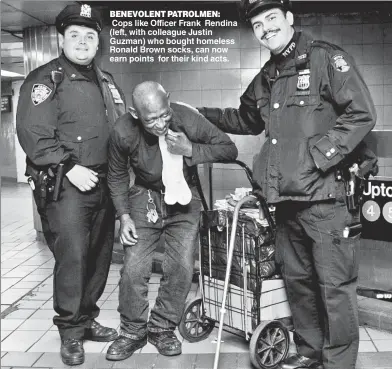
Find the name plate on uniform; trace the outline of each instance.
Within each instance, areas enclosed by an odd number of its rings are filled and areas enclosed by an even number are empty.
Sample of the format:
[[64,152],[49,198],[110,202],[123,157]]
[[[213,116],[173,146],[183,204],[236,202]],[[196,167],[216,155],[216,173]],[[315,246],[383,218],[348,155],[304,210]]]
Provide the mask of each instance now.
[[363,194],[364,199],[361,211],[362,234],[362,238],[391,242],[392,240],[392,179],[383,180],[379,179],[375,179],[366,181]]

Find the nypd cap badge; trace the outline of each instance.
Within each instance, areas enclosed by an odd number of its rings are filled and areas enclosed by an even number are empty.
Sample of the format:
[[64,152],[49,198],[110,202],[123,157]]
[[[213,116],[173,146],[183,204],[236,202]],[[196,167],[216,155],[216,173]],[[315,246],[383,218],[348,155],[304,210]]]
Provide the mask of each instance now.
[[31,98],[34,105],[36,106],[45,101],[50,95],[52,91],[52,89],[47,86],[43,84],[34,84],[32,88],[31,94]]
[[336,70],[340,72],[345,72],[349,71],[350,67],[344,58],[343,55],[339,54],[334,56],[333,57],[333,65]]

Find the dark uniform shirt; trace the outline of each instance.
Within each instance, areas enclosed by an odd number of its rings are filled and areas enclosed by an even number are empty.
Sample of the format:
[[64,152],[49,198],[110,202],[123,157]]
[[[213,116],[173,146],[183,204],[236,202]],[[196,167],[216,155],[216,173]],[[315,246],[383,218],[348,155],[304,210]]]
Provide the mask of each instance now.
[[280,72],[276,73],[276,58],[271,58],[254,79],[240,99],[241,103],[239,109],[203,108],[199,110],[210,120],[224,131],[236,134],[259,134],[265,130],[266,139],[259,154],[254,159],[253,171],[255,179],[261,184],[264,193],[270,203],[275,203],[287,200],[304,201],[316,201],[335,198],[336,192],[335,174],[332,169],[349,155],[354,150],[376,123],[376,111],[369,91],[351,57],[336,45],[315,42],[305,34],[299,34],[294,36],[294,57],[290,57],[287,62],[279,63]]
[[[60,163],[65,163],[69,167],[76,164],[106,172],[107,164],[107,152],[109,135],[117,118],[125,112],[125,99],[123,94],[116,85],[111,75],[100,70],[97,66],[93,66],[97,79],[98,84],[86,76],[62,55],[57,58],[31,72],[27,77],[21,88],[16,121],[18,137],[21,145],[32,164],[38,167],[56,166]],[[60,72],[60,82],[51,76],[54,71]]]
[[[109,152],[109,164],[108,183],[113,201],[117,211],[118,216],[129,213],[128,196],[129,183],[128,160],[136,175],[135,183],[140,184],[149,189],[158,190],[163,189],[162,176],[162,159],[157,136],[148,133],[143,127],[141,122],[133,118],[129,112],[118,119],[110,139]],[[237,148],[228,136],[209,122],[195,110],[183,105],[172,103],[171,107],[173,111],[170,127],[173,131],[183,131],[192,143],[192,157],[184,157],[184,176],[189,184],[191,176],[191,167],[203,163],[222,161],[234,161],[238,154]]]

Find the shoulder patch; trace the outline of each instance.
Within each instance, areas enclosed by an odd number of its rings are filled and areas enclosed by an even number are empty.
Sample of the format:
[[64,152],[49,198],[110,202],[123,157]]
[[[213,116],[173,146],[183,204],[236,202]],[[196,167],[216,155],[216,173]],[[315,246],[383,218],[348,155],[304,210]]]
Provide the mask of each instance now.
[[43,84],[34,84],[32,88],[31,94],[31,98],[34,105],[36,106],[45,101],[50,95],[52,91],[52,89],[47,86]]
[[340,72],[345,72],[349,71],[350,67],[344,58],[343,55],[339,54],[332,56],[333,61],[333,65],[336,70]]

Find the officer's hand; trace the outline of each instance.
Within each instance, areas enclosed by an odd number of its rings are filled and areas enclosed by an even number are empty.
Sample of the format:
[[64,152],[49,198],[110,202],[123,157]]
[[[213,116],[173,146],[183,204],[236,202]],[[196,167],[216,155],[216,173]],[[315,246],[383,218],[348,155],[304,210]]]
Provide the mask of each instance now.
[[191,158],[192,154],[192,144],[191,142],[183,132],[174,132],[169,129],[165,139],[167,143],[168,151],[173,154],[186,156]]
[[133,246],[137,243],[137,237],[135,224],[134,222],[129,215],[130,214],[125,214],[120,217],[120,240],[121,244]]
[[70,182],[82,192],[90,191],[92,189],[97,185],[98,181],[98,176],[97,178],[98,173],[90,169],[80,165],[75,165],[66,175]]

